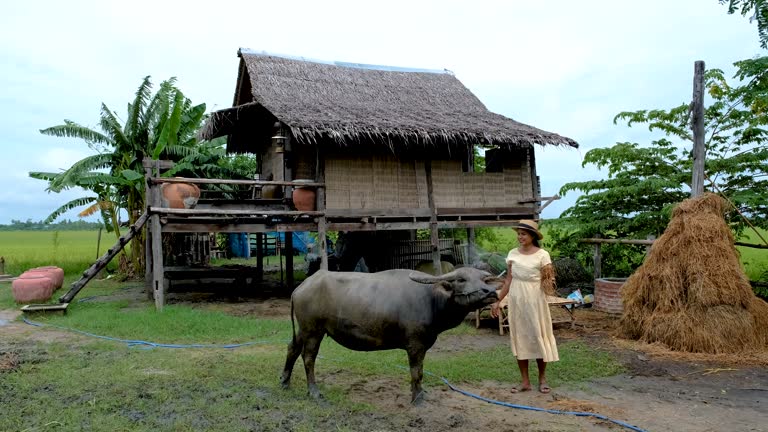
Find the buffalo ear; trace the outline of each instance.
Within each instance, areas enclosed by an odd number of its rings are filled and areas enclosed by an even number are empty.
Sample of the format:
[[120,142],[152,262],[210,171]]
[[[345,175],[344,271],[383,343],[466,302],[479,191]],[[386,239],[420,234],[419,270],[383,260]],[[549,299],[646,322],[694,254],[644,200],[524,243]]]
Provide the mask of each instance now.
[[484,277],[483,282],[488,285],[493,286],[497,289],[500,289],[503,285],[505,279],[503,278],[499,278],[494,276]]
[[433,284],[433,293],[436,295],[445,297],[446,299],[451,297],[452,293],[452,287],[450,283],[445,281],[441,281]]

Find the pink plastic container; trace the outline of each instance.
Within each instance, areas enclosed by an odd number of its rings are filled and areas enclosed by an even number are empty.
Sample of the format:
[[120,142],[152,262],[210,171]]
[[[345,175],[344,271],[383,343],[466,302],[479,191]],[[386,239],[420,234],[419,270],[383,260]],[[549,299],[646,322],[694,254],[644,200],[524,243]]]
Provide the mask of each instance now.
[[28,272],[37,272],[42,271],[51,276],[54,282],[54,291],[62,287],[64,279],[64,272],[61,268],[54,266],[41,266],[43,267],[38,267],[28,270]]
[[40,273],[25,273],[12,282],[12,291],[14,298],[17,303],[25,303],[44,302],[50,299],[54,289],[54,281],[47,275]]

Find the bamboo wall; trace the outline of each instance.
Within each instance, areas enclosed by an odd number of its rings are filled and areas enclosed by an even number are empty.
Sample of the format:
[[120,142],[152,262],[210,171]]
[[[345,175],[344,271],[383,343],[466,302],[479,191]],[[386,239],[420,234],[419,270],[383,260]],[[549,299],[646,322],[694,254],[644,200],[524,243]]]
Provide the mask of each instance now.
[[[428,208],[427,185],[423,161],[398,160],[393,156],[330,156],[325,160],[326,204],[327,209],[382,209],[405,208]],[[532,174],[529,159],[516,158],[503,161],[501,172],[488,172],[482,173],[462,172],[462,162],[458,160],[432,160],[432,170],[435,207],[443,208],[519,207],[519,201],[533,196]],[[524,151],[521,156],[528,155]]]

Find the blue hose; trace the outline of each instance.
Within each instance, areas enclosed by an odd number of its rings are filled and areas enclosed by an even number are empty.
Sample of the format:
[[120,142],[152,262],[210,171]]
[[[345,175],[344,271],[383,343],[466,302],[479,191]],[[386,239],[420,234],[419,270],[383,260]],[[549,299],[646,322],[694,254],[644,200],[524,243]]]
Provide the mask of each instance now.
[[428,372],[424,372],[430,375],[440,378],[450,389],[464,395],[489,403],[511,408],[543,412],[553,414],[557,414],[572,415],[582,417],[592,417],[613,423],[637,432],[646,432],[645,430],[627,423],[609,418],[603,415],[589,412],[569,411],[565,411],[552,409],[548,409],[530,406],[515,404],[491,399],[462,390],[452,385],[446,378],[435,375]]
[[[159,348],[172,348],[176,349],[187,348],[208,348],[229,349],[262,344],[268,344],[281,343],[284,341],[258,341],[236,344],[214,345],[216,344],[168,344],[151,342],[140,340],[130,340],[115,338],[107,336],[98,335],[75,329],[50,324],[46,324],[35,322],[23,317],[23,320],[26,324],[38,327],[44,327],[46,326],[77,333],[96,338],[124,343],[130,348],[137,347],[141,347],[146,349]],[[542,412],[553,414],[570,415],[582,417],[591,417],[610,422],[637,432],[648,432],[643,429],[621,421],[612,419],[596,413],[548,409],[505,402],[487,398],[458,388],[451,384],[445,377],[440,376],[424,370],[425,374],[438,378],[444,382],[450,389],[461,394],[489,403],[511,408]],[[335,361],[333,360],[318,356],[320,358]],[[407,369],[404,367],[398,366],[398,368]]]
[[46,326],[77,333],[96,338],[124,343],[130,348],[137,347],[141,347],[146,349],[157,348],[172,348],[176,349],[189,348],[203,348],[232,349],[247,346],[257,345],[261,344],[282,343],[282,341],[258,341],[235,344],[226,344],[222,345],[208,344],[171,344],[151,342],[140,340],[128,340],[94,334],[79,330],[50,324],[46,324],[35,322],[23,317],[23,321],[28,324],[33,326],[40,327]]

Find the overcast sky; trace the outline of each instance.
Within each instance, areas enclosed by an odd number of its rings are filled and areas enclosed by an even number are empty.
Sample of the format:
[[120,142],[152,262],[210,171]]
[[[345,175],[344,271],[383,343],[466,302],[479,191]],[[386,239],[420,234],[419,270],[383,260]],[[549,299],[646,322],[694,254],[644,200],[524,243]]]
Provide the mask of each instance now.
[[[210,111],[232,106],[240,47],[318,59],[408,67],[451,70],[490,110],[528,124],[573,138],[581,144],[580,149],[537,148],[537,167],[544,195],[554,194],[566,182],[600,177],[600,172],[580,166],[586,150],[625,141],[648,142],[651,135],[641,128],[630,129],[612,124],[613,115],[621,111],[648,108],[666,108],[690,101],[694,60],[706,60],[708,68],[721,68],[732,76],[732,62],[761,54],[755,24],[738,15],[732,17],[716,0],[578,1],[364,1],[226,1],[211,2],[144,0],[121,2],[78,0],[3,2],[0,11],[0,224],[29,219],[40,220],[69,200],[87,194],[81,191],[53,194],[45,193],[45,182],[28,178],[29,171],[59,171],[93,152],[82,141],[42,136],[39,130],[69,119],[95,128],[102,101],[122,116],[143,76],[151,75],[155,83],[176,75],[180,89],[196,103],[206,102]],[[544,210],[543,218],[557,217],[577,197],[573,192]]]

